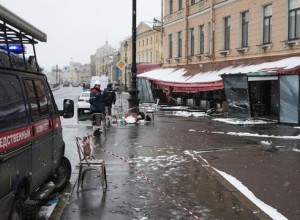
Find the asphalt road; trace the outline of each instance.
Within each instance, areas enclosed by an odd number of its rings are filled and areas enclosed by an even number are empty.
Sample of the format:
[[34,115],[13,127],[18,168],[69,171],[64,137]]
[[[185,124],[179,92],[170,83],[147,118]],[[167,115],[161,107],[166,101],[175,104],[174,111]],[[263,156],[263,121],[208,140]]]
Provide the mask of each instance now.
[[[272,141],[273,145],[283,146],[298,147],[298,141],[294,140],[227,135],[222,135],[222,132],[241,132],[282,135],[287,135],[294,132],[286,126],[272,126],[268,125],[254,126],[234,126],[214,121],[209,118],[188,118],[176,117],[167,113],[156,113],[155,122],[144,125],[113,126],[109,129],[106,137],[93,139],[94,148],[94,155],[105,160],[108,177],[108,193],[103,194],[99,180],[95,174],[88,175],[84,184],[84,189],[79,193],[73,192],[72,195],[67,195],[63,212],[58,215],[60,219],[193,219],[257,219],[257,213],[261,213],[260,219],[269,219],[260,210],[244,198],[240,200],[237,192],[212,171],[208,173],[206,167],[199,158],[199,154],[207,152],[218,152],[224,150],[237,153],[250,149],[260,151],[264,150],[261,141]],[[92,130],[90,121],[80,121],[76,116],[72,119],[62,119],[64,137],[66,144],[66,155],[70,159],[73,169],[70,188],[74,186],[76,182],[78,171],[75,167],[78,161],[74,136],[84,136]],[[59,104],[63,98],[77,98],[81,92],[80,88],[65,87],[54,92]],[[207,156],[211,162],[218,161],[219,170],[225,165],[220,162],[225,153],[215,154]],[[226,161],[227,166],[231,164],[238,164],[238,158],[247,159],[246,157],[232,157],[237,161]],[[277,164],[265,164],[271,167]],[[269,203],[276,204],[270,199]],[[235,166],[236,171],[240,169]],[[244,172],[248,170],[243,167]]]

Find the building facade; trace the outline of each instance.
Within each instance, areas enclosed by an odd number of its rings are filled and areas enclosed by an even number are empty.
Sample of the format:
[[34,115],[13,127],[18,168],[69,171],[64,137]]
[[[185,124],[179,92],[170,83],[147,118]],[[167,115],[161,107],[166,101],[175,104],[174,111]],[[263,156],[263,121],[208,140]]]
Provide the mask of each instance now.
[[107,40],[105,44],[106,45],[104,45],[96,50],[95,64],[96,74],[97,76],[108,75],[110,70],[109,66],[112,60],[112,58],[115,52],[115,49],[107,43],[109,42]]
[[118,83],[120,79],[119,78],[119,71],[116,66],[117,62],[119,58],[119,52],[114,48],[108,44],[108,41],[106,41],[105,45],[104,45],[96,50],[96,54],[91,56],[91,66],[93,67],[95,76],[106,76],[108,77],[109,83]]
[[276,1],[260,0],[164,0],[164,37],[163,41],[164,45],[164,66],[175,66],[204,63],[253,58],[257,59],[268,56],[296,55],[300,53],[300,42],[299,38],[300,30],[300,20],[299,16],[300,0],[280,0]]
[[[136,51],[136,59],[137,65],[146,64],[160,64],[162,60],[162,52],[161,35],[160,31],[155,30],[154,24],[151,26],[144,22],[140,22],[137,28]],[[126,64],[126,68],[122,68],[121,85],[123,89],[128,90],[125,88],[130,88],[131,84],[131,73],[132,53],[132,39],[133,38],[129,37],[120,43],[120,60],[123,60]]]
[[[280,122],[289,123],[300,123],[300,79],[300,65],[292,66],[288,61],[300,59],[300,0],[279,0],[275,1],[263,0],[164,0],[164,23],[163,27],[164,33],[163,46],[164,67],[185,68],[186,74],[191,76],[195,73],[203,73],[207,74],[211,71],[221,71],[224,89],[218,91],[196,92],[193,95],[189,94],[190,98],[200,97],[200,99],[218,99],[218,101],[227,101],[229,113],[239,116],[249,117],[269,115],[278,117]],[[257,65],[268,66],[268,68],[256,69]],[[237,70],[240,65],[243,72],[231,72]],[[169,87],[168,92],[176,88]],[[272,63],[272,67],[265,64]],[[221,94],[215,97],[214,94]],[[281,63],[286,61],[286,65]]]
[[[68,66],[66,66],[61,69],[59,69],[61,80],[61,81],[66,82],[66,81],[71,83],[71,84],[75,85],[79,84],[83,82],[89,82],[92,75],[91,68],[91,64],[82,64],[79,62],[70,61]],[[55,69],[52,71],[56,71]]]

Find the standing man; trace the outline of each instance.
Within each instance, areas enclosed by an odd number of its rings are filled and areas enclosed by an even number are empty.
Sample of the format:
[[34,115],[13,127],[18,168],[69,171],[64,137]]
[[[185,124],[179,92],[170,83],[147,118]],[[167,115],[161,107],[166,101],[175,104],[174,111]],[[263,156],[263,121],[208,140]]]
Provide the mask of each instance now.
[[103,93],[100,89],[100,81],[95,81],[94,86],[90,91],[91,91],[90,96],[90,101],[89,99],[90,105],[90,109],[91,113],[105,113],[105,109],[103,101]]
[[[112,84],[108,84],[106,89],[104,89],[104,99],[105,109],[106,115],[110,118],[111,117],[111,113],[112,105],[115,104],[116,100],[116,93],[113,91]],[[109,119],[107,120],[111,121]]]
[[[91,112],[93,117],[92,122],[93,120],[93,126],[99,126],[99,122],[98,124],[96,120],[99,119],[101,125],[102,118],[105,118],[103,117],[97,118],[97,116],[93,113],[100,113],[105,114],[105,109],[103,99],[103,93],[100,89],[100,81],[95,81],[94,86],[91,90],[89,102],[90,102],[90,112]],[[94,131],[93,132],[94,136],[96,136],[102,132],[99,128]]]

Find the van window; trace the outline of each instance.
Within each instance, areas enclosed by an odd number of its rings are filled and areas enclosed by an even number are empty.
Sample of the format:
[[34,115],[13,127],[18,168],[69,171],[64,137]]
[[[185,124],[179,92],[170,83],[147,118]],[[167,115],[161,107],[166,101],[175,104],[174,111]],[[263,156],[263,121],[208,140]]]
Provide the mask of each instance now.
[[48,104],[49,103],[48,98],[46,95],[45,88],[41,80],[34,79],[36,80],[27,79],[29,80],[25,80],[25,85],[29,102],[32,119],[35,120],[43,116],[49,115],[49,111]]
[[9,127],[14,126],[20,124],[26,123],[27,120],[26,111],[25,105],[20,83],[17,77],[11,76],[5,76],[1,75],[0,78],[0,129]]

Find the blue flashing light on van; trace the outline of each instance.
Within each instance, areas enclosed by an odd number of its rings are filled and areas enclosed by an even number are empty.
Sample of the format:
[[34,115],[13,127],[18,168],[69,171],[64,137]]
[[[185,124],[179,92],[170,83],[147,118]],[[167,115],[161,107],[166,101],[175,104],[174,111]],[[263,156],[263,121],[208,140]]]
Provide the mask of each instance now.
[[17,54],[23,54],[21,53],[25,52],[26,49],[24,45],[14,44],[8,44],[10,45],[3,44],[5,45],[0,45],[0,49],[11,52]]

